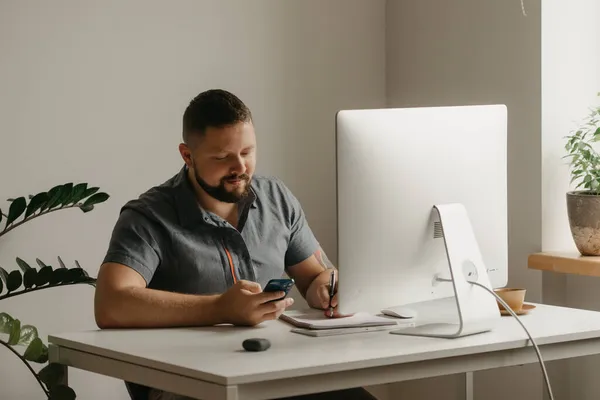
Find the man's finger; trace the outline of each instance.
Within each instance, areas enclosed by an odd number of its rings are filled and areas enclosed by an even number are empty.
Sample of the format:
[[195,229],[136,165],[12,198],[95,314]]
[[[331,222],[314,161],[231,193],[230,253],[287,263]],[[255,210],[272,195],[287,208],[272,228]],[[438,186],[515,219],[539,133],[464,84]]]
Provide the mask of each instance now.
[[285,292],[281,291],[276,291],[278,292],[263,292],[257,295],[257,300],[259,305],[260,304],[267,303],[273,301],[278,300],[285,296]]
[[338,294],[336,293],[332,299],[331,305],[333,306],[331,307],[337,307],[338,305]]
[[266,315],[272,313],[283,312],[287,307],[291,306],[294,302],[292,298],[288,298],[277,301],[265,303],[260,306],[259,312]]
[[279,318],[279,314],[276,312],[272,312],[264,315],[263,316],[261,319],[263,321],[270,320],[274,320]]
[[246,289],[252,293],[259,293],[262,291],[261,287],[259,283],[245,280],[240,280],[238,283],[242,289]]
[[339,313],[336,308],[333,311],[333,315],[330,314],[330,310],[328,309],[324,311],[325,316],[331,318],[340,318],[352,316],[354,314],[348,314],[344,315]]
[[324,285],[319,287],[317,294],[322,307],[324,308],[329,306],[329,297],[330,299],[328,288],[328,287]]

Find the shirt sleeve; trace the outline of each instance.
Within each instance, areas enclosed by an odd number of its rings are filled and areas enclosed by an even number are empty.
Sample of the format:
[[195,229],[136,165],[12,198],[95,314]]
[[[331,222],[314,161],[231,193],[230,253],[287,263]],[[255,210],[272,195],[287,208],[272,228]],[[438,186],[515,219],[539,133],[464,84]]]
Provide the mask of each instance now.
[[143,214],[135,210],[128,208],[124,208],[121,212],[113,230],[106,255],[103,262],[110,262],[122,264],[131,268],[140,274],[145,280],[147,285],[150,282],[161,261],[159,245],[155,239],[156,235],[155,229],[152,225],[151,221]]
[[307,259],[318,250],[319,244],[314,235],[310,227],[304,212],[298,200],[289,189],[284,186],[284,191],[286,196],[286,200],[288,204],[289,215],[288,219],[290,232],[290,237],[287,250],[285,256],[285,267],[286,269]]

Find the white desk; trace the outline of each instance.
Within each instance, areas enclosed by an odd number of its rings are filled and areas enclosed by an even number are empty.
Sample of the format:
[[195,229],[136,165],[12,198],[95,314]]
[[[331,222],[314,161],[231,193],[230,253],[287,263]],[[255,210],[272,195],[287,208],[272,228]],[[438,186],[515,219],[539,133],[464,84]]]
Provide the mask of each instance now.
[[[256,328],[222,327],[178,329],[98,331],[76,332],[50,336],[50,361],[61,364],[198,398],[213,399],[262,399],[361,386],[365,386],[538,362],[534,350],[527,342],[525,333],[513,317],[503,317],[497,329],[493,332],[457,339],[424,338],[390,334],[384,331],[319,338],[290,333],[290,326],[281,321],[273,321]],[[522,319],[541,349],[545,361],[600,353],[600,312],[540,305]],[[242,349],[241,342],[249,337],[266,337],[273,343],[266,352],[247,352]]]

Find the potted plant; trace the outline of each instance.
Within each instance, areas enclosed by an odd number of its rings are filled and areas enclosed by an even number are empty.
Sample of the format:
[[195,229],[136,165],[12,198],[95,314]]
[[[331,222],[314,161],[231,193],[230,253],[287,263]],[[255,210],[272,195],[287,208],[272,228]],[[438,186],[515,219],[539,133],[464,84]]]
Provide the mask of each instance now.
[[[39,337],[37,327],[22,323],[18,318],[0,310],[0,351],[4,351],[3,347],[15,356],[15,360],[23,362],[48,400],[72,400],[76,398],[75,392],[65,383],[63,377],[64,367],[48,363],[48,349],[43,340]],[[11,203],[6,214],[0,208],[0,238],[25,223],[43,215],[56,211],[77,208],[86,213],[92,211],[95,205],[107,200],[109,195],[100,191],[96,186],[88,188],[87,183],[72,184],[67,183],[29,197],[28,201],[24,196],[7,200]],[[68,268],[59,256],[54,267],[37,258],[35,264],[29,263],[22,258],[16,256],[16,266],[8,270],[0,265],[0,300],[15,299],[33,292],[46,289],[64,287],[79,284],[95,285],[96,279],[89,276],[76,259],[73,267]],[[32,363],[42,366],[37,373],[33,367]]]
[[571,178],[571,184],[576,183],[574,190],[568,191],[566,195],[568,219],[572,236],[576,246],[582,256],[595,256],[600,255],[600,156],[593,145],[600,140],[600,105],[589,109],[589,114],[585,117],[580,125],[567,136],[565,148],[568,154],[564,157],[569,158]]

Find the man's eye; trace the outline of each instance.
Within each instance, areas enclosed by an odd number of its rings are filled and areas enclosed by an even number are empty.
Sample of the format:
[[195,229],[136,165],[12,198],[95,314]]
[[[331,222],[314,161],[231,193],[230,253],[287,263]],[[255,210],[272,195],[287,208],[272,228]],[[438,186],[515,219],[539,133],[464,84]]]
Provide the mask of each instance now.
[[227,156],[224,156],[220,157],[215,157],[216,160],[224,160],[228,157]]

